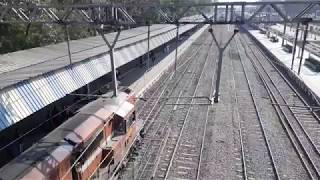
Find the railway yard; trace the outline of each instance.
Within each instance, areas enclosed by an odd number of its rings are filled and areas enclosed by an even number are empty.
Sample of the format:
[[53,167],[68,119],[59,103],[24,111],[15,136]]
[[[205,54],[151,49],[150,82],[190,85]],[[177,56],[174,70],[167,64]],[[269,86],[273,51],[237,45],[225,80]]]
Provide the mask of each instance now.
[[117,2],[101,1],[65,2],[40,2],[33,1],[2,2],[0,20],[4,34],[0,43],[0,95],[0,180],[33,179],[72,180],[229,180],[320,180],[320,61],[319,10],[320,0],[298,1],[293,0],[279,1],[213,1],[209,0],[171,1],[130,1]]
[[[262,179],[320,179],[320,157],[319,150],[320,146],[319,137],[320,131],[319,116],[305,96],[282,72],[277,62],[268,57],[246,33],[241,30],[224,51],[219,99],[219,103],[213,103],[212,98],[214,90],[215,70],[217,65],[218,53],[217,47],[208,31],[204,32],[178,60],[176,73],[168,69],[144,94],[138,103],[137,112],[137,118],[144,121],[144,128],[138,141],[126,164],[117,176],[121,179]],[[227,30],[232,28],[225,26],[213,26],[214,32],[220,44],[225,44],[227,37],[231,36],[233,32]]]

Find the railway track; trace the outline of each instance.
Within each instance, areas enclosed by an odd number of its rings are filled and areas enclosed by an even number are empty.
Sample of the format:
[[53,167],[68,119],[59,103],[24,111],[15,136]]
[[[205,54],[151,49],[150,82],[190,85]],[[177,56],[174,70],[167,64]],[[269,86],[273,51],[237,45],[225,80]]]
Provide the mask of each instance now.
[[[202,163],[205,155],[204,155],[206,139],[208,123],[210,117],[209,116],[210,106],[200,107],[202,106],[198,106],[195,108],[202,108],[200,109],[206,108],[204,109],[205,113],[204,118],[205,119],[204,124],[204,128],[202,132],[201,139],[200,148],[200,152],[198,157],[198,161],[196,177],[197,180],[201,179],[201,177]],[[215,69],[216,65],[215,61],[209,61],[214,64],[208,66],[209,68],[210,69],[206,71],[208,72],[212,72],[212,75],[209,74],[211,73],[206,74],[207,83],[212,86],[209,87],[211,88],[205,88],[204,91],[199,93],[201,95],[207,95],[209,94],[211,99],[212,99],[214,84],[215,71],[212,71],[212,69]],[[199,109],[195,109],[196,113],[198,111],[202,111]],[[217,54],[217,51],[213,51],[214,54]],[[208,57],[211,58],[216,58],[214,57]]]
[[[173,67],[171,67],[150,87],[146,90],[141,99],[144,101],[138,101],[137,108],[138,112],[137,117],[147,122],[146,117],[149,117],[148,113],[150,113],[156,104],[161,100],[160,98],[161,93],[167,88],[170,82],[169,82],[174,77]],[[196,42],[191,44],[191,50],[186,53],[182,54],[182,56],[178,58],[177,65],[177,72],[181,69],[197,54],[201,47],[199,46],[202,44],[196,43]],[[205,39],[202,35],[202,40],[206,40]]]
[[[142,163],[139,167],[137,172],[142,176],[146,169],[153,165],[155,165],[155,162],[151,163],[150,162],[151,161],[155,161],[156,157],[152,157],[157,155],[158,151],[160,150],[162,145],[166,140],[165,136],[165,132],[167,132],[169,124],[168,123],[170,120],[171,122],[174,117],[173,116],[175,109],[169,106],[164,106],[164,104],[158,109],[158,113],[157,122],[154,122],[148,129],[149,132],[145,138],[146,140],[147,138],[146,146],[142,147],[145,151],[142,156],[143,157],[142,162],[148,162],[149,166],[147,163]],[[184,78],[177,80],[175,84],[171,90],[169,95],[173,95],[179,97],[175,99],[169,99],[165,102],[169,102],[172,101],[178,103],[180,99],[178,98],[182,96],[182,91],[177,91],[176,88],[180,90],[180,89],[184,89],[189,87],[191,81],[188,81],[188,78],[193,77],[195,73],[190,73],[189,68],[194,69],[190,71],[193,72],[195,69],[195,65],[193,61],[183,72],[183,76]],[[154,150],[150,150],[151,147]],[[161,137],[163,138],[165,139],[161,139]],[[162,111],[161,113],[159,112]]]
[[[179,81],[184,73],[179,74],[175,75],[173,71],[169,69],[169,70],[162,75],[155,83],[146,92],[142,98],[140,98],[144,101],[138,101],[137,114],[137,118],[143,121],[143,127],[142,132],[148,133],[150,126],[154,123],[154,119],[158,114],[163,106],[165,101],[161,97],[162,95],[167,94],[175,89],[177,83],[173,83]],[[177,72],[181,70],[184,72],[190,65],[190,61],[197,53],[200,49],[196,43],[195,47],[197,47],[191,51],[190,56],[189,53],[183,55],[177,63]],[[122,172],[125,171],[121,171],[120,176],[116,176],[119,178],[124,178],[129,175]],[[130,179],[136,177],[133,175],[131,175]],[[147,153],[147,148],[144,152],[143,154]],[[147,143],[143,143],[142,146],[144,146]],[[127,167],[133,169],[131,162],[131,167]],[[131,158],[133,157],[129,157],[129,162]],[[139,162],[142,159],[138,159]],[[142,149],[146,149],[144,148],[142,147]],[[135,166],[135,164],[132,165]],[[147,139],[150,140],[152,139]],[[121,169],[124,170],[126,169]]]
[[241,166],[237,168],[237,176],[246,180],[249,179],[280,179],[269,142],[268,143],[269,138],[266,134],[266,128],[262,122],[261,117],[261,110],[257,105],[256,99],[253,93],[253,84],[249,81],[246,67],[243,62],[244,56],[236,46],[236,52],[238,52],[238,61],[232,61],[233,80],[235,89],[234,93],[235,101],[236,115],[238,123],[239,151],[239,158]]
[[[208,42],[203,34],[201,40],[193,44],[196,48],[189,54],[185,60],[180,62],[179,71],[176,75],[169,73],[165,74],[149,91],[145,96],[147,101],[141,105],[139,117],[144,118],[145,124],[145,136],[142,140],[139,153],[135,158],[134,171],[130,179],[201,179],[223,177],[237,177],[241,179],[320,179],[319,172],[320,166],[319,139],[320,125],[318,116],[294,87],[281,73],[269,58],[254,44],[248,40],[246,36],[241,35],[237,42],[229,46],[229,56],[232,70],[227,77],[232,76],[230,82],[225,83],[224,88],[228,88],[233,82],[230,98],[223,98],[231,104],[232,111],[236,112],[229,124],[227,121],[223,126],[228,127],[232,123],[231,131],[225,133],[234,135],[234,150],[223,149],[224,153],[229,152],[236,154],[236,160],[228,162],[235,163],[230,168],[226,166],[228,163],[221,162],[224,167],[220,170],[236,170],[230,175],[214,172],[213,168],[221,163],[212,159],[216,155],[209,155],[215,151],[208,149],[212,140],[223,147],[232,142],[223,137],[213,139],[212,135],[220,131],[208,133],[208,137],[206,137],[207,128],[220,127],[215,125],[213,121],[207,119],[217,113],[209,111],[209,106],[203,106],[194,104],[205,104],[205,100],[192,97],[208,95],[213,89],[204,87],[215,77],[203,72],[211,72],[206,68],[214,66],[214,62],[207,62],[208,57],[212,56],[208,52],[211,47],[207,48]],[[223,113],[218,113],[217,118],[223,117]],[[232,53],[237,54],[237,57],[233,57]],[[229,110],[229,104],[224,109]],[[223,110],[223,105],[219,108]],[[220,152],[216,154],[224,154]],[[210,172],[206,172],[210,168]]]
[[145,122],[144,127],[145,125],[144,130],[147,132],[151,128],[149,128],[152,124],[157,114],[159,113],[167,99],[161,97],[169,97],[177,86],[179,82],[183,77],[186,72],[186,71],[191,64],[190,61],[198,54],[202,47],[203,46],[195,45],[200,47],[197,47],[192,51],[191,55],[186,58],[187,59],[180,63],[178,63],[177,71],[182,73],[177,73],[176,76],[172,70],[166,77],[163,81],[159,80],[160,84],[151,96],[144,96],[144,98],[148,99],[148,103],[145,103],[140,112],[143,113],[138,115],[138,117],[142,119]]
[[[170,101],[170,99],[161,97],[168,97],[172,95],[176,96],[177,94],[174,90],[180,85],[187,84],[187,82],[182,82],[188,80],[182,78],[187,74],[193,74],[187,71],[193,65],[190,60],[198,55],[199,51],[203,48],[204,44],[200,45],[199,43],[193,43],[193,49],[188,56],[184,58],[187,60],[179,61],[177,69],[179,73],[175,75],[172,73],[168,73],[159,80],[152,88],[154,88],[147,92],[149,93],[144,95],[146,98],[147,102],[141,105],[140,111],[139,118],[143,118],[145,122],[145,130],[146,136],[142,142],[141,148],[144,151],[138,155],[140,156],[136,158],[137,163],[137,167],[130,167],[135,169],[138,173],[145,168],[145,164],[142,163],[151,156],[149,149],[151,147],[158,147],[152,145],[161,139],[153,137],[164,131],[163,127],[159,127],[161,124],[161,122],[154,122],[155,118],[159,115],[161,109],[169,107],[164,106],[166,102]],[[205,35],[200,38],[201,42],[205,41]],[[151,136],[148,134],[152,134]]]
[[320,127],[318,116],[308,108],[308,104],[298,92],[290,83],[279,71],[277,68],[265,54],[245,37],[241,37],[240,42],[243,46],[256,72],[261,80],[276,111],[283,127],[294,148],[311,179],[319,179],[320,160],[319,151],[319,133],[318,128]]
[[152,131],[156,133],[151,136],[164,137],[163,144],[155,143],[150,146],[157,151],[151,151],[151,155],[147,160],[140,174],[138,170],[139,178],[142,179],[147,179],[153,176],[156,178],[165,178],[167,169],[169,169],[170,163],[171,158],[170,157],[174,150],[179,138],[178,138],[180,133],[183,128],[187,115],[191,106],[187,105],[193,102],[192,98],[181,98],[184,97],[193,97],[196,88],[196,84],[198,84],[200,74],[203,72],[203,68],[205,63],[200,61],[206,58],[201,59],[203,55],[203,51],[207,53],[209,49],[202,49],[202,50],[198,57],[195,57],[200,60],[198,61],[193,60],[193,64],[192,68],[187,71],[184,78],[187,82],[180,81],[179,83],[180,87],[177,87],[171,95],[178,98],[175,98],[168,99],[167,104],[185,104],[183,105],[168,105],[163,108],[157,119],[157,123],[158,123]]
[[[235,143],[237,148],[235,150],[235,158],[236,162],[237,162],[235,166],[236,172],[236,176],[242,179],[248,179],[247,164],[246,158],[245,151],[243,136],[243,131],[242,124],[240,119],[239,102],[238,97],[237,99],[238,94],[236,92],[236,78],[235,73],[239,74],[241,71],[237,73],[234,68],[233,55],[231,55],[229,50],[229,55],[231,60],[232,78],[232,87],[234,90],[233,99],[234,97],[235,103],[234,110],[235,114],[235,118],[233,119],[235,128],[234,131],[234,136],[236,137],[240,137],[235,139]],[[244,68],[243,67],[242,64],[240,67]]]
[[[145,122],[144,127],[145,131],[148,131],[149,127],[158,111],[163,104],[165,99],[162,99],[161,97],[171,91],[173,91],[169,89],[174,89],[175,85],[173,86],[171,85],[175,83],[171,83],[168,81],[173,81],[178,82],[175,79],[181,79],[182,75],[180,73],[178,76],[174,77],[174,72],[170,72],[172,73],[166,72],[166,74],[160,78],[152,88],[148,90],[146,94],[141,98],[146,100],[146,102],[139,104],[137,117]],[[182,70],[183,72],[186,68],[188,63],[200,49],[200,46],[192,51],[191,56],[187,57],[186,60],[178,64],[177,70],[184,69]]]
[[[206,130],[208,119],[209,109],[211,106],[211,102],[207,99],[197,98],[192,99],[190,104],[198,104],[196,105],[190,106],[189,111],[186,116],[183,127],[180,132],[177,143],[174,150],[170,162],[168,170],[167,168],[165,179],[199,179],[199,176],[201,168],[202,153],[204,148],[203,145],[205,140]],[[215,53],[216,55],[216,51],[210,50],[205,57],[206,63],[199,78],[198,83],[194,92],[193,91],[193,96],[201,97],[210,95],[210,99],[213,92],[213,87],[214,71],[211,70],[216,68],[215,67],[216,62],[212,60]]]

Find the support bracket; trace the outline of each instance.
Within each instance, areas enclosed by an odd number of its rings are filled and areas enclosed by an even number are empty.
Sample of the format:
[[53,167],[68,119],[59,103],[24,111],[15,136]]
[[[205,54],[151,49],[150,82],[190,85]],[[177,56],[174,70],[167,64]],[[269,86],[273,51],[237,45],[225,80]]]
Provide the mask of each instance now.
[[210,27],[209,31],[211,35],[219,50],[219,56],[218,67],[216,71],[216,85],[214,95],[214,101],[216,104],[219,100],[219,89],[221,76],[222,62],[223,58],[223,53],[226,48],[230,43],[231,41],[234,37],[239,31],[238,29],[234,29],[234,31],[233,35],[229,38],[227,42],[224,46],[220,45],[219,44],[213,32],[213,29],[211,28]]
[[120,27],[117,31],[117,33],[115,39],[114,39],[111,44],[106,37],[101,29],[97,30],[99,34],[100,34],[102,38],[109,48],[110,59],[111,63],[112,76],[113,92],[113,96],[117,97],[116,96],[118,95],[118,91],[117,82],[115,62],[114,55],[114,48],[119,37],[121,32],[121,31]]

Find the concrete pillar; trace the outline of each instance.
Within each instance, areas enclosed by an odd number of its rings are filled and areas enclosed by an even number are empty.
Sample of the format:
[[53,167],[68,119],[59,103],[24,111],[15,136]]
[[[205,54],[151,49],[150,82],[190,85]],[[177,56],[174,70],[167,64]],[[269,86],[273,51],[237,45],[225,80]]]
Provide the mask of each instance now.
[[69,62],[70,66],[72,63],[71,53],[70,46],[70,42],[69,44],[70,39],[69,30],[67,25],[65,25],[65,30],[67,45],[68,52]]
[[241,22],[244,23],[245,19],[245,11],[244,13],[245,9],[245,5],[243,4],[242,3],[241,10]]
[[285,42],[284,37],[286,33],[286,31],[287,23],[285,21],[284,25],[283,34],[282,43],[282,47],[284,44],[284,40]]
[[[299,47],[298,53],[298,57],[300,57],[301,51],[301,47]],[[301,41],[303,38],[303,31],[301,31],[300,38]]]
[[226,5],[225,14],[225,22],[228,22],[228,5]]
[[147,66],[147,72],[149,70],[150,64],[150,23],[147,23],[148,27],[148,31],[147,36],[148,40],[147,45],[147,64],[146,62]]
[[181,25],[177,24],[176,27],[176,43],[175,58],[174,67],[174,71],[176,74],[177,61],[178,57],[178,53],[179,39],[179,26]]
[[113,88],[112,86],[113,90],[113,96],[117,96],[118,94],[117,83],[116,70],[114,56],[114,47],[111,48],[109,53],[110,53],[111,66],[112,72],[112,80]]
[[217,77],[216,82],[216,88],[214,97],[214,101],[216,104],[219,100],[219,93],[220,79],[222,66],[223,54],[223,49],[221,48],[219,48],[219,52],[218,67],[216,77]]
[[293,47],[292,57],[291,70],[293,70],[294,63],[295,57],[296,49],[298,38],[299,29],[300,23],[297,23],[296,31],[295,35],[295,39]]
[[301,68],[302,64],[303,57],[305,46],[308,33],[308,29],[309,23],[308,23],[305,25],[304,36],[302,44],[302,50],[299,64],[298,75],[300,75]]

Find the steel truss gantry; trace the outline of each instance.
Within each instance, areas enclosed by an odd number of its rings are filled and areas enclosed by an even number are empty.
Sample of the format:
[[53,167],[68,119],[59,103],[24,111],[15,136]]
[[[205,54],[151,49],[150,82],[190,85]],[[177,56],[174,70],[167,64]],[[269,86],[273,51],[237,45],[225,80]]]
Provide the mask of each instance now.
[[[264,1],[260,2],[218,2],[202,4],[189,3],[173,4],[157,4],[153,3],[145,4],[86,4],[64,5],[48,5],[28,3],[11,4],[9,3],[0,3],[0,23],[47,23],[85,25],[119,25],[146,24],[140,20],[144,18],[149,14],[161,16],[163,20],[155,23],[176,24],[179,22],[181,24],[221,24],[256,23],[275,23],[298,22],[299,18],[308,15],[312,9],[320,4],[320,1]],[[282,7],[288,5],[301,5],[305,6],[292,17],[287,16]],[[256,16],[267,8],[271,9],[279,17],[271,19],[261,19]],[[133,17],[127,9],[137,8],[141,13],[140,17]],[[187,14],[190,15],[190,13],[196,13],[201,15],[201,18],[187,19],[182,18]],[[223,18],[217,16],[223,13]],[[320,22],[318,19],[312,22]]]
[[[146,13],[156,14],[162,17],[161,21],[155,23],[177,24],[178,22],[181,24],[234,24],[251,22],[252,23],[276,23],[297,22],[302,17],[309,14],[311,9],[320,4],[320,1],[263,1],[261,2],[218,2],[203,4],[186,3],[171,5],[164,5],[151,3],[147,4],[90,4],[68,5],[47,5],[28,3],[11,4],[9,3],[0,3],[0,24],[5,23],[46,23],[86,25],[123,25],[142,24],[146,23],[136,20],[127,10],[128,8],[147,9],[147,12],[142,12],[142,16]],[[305,7],[298,11],[294,17],[288,17],[281,7],[288,5],[304,5]],[[278,15],[278,18],[270,19],[262,19],[257,17],[258,14],[268,7]],[[202,18],[187,19],[181,18],[191,12],[201,14]],[[217,16],[223,14],[223,19]],[[312,22],[320,22],[318,19]],[[256,9],[252,12],[247,10]],[[207,9],[205,13],[203,9]]]

